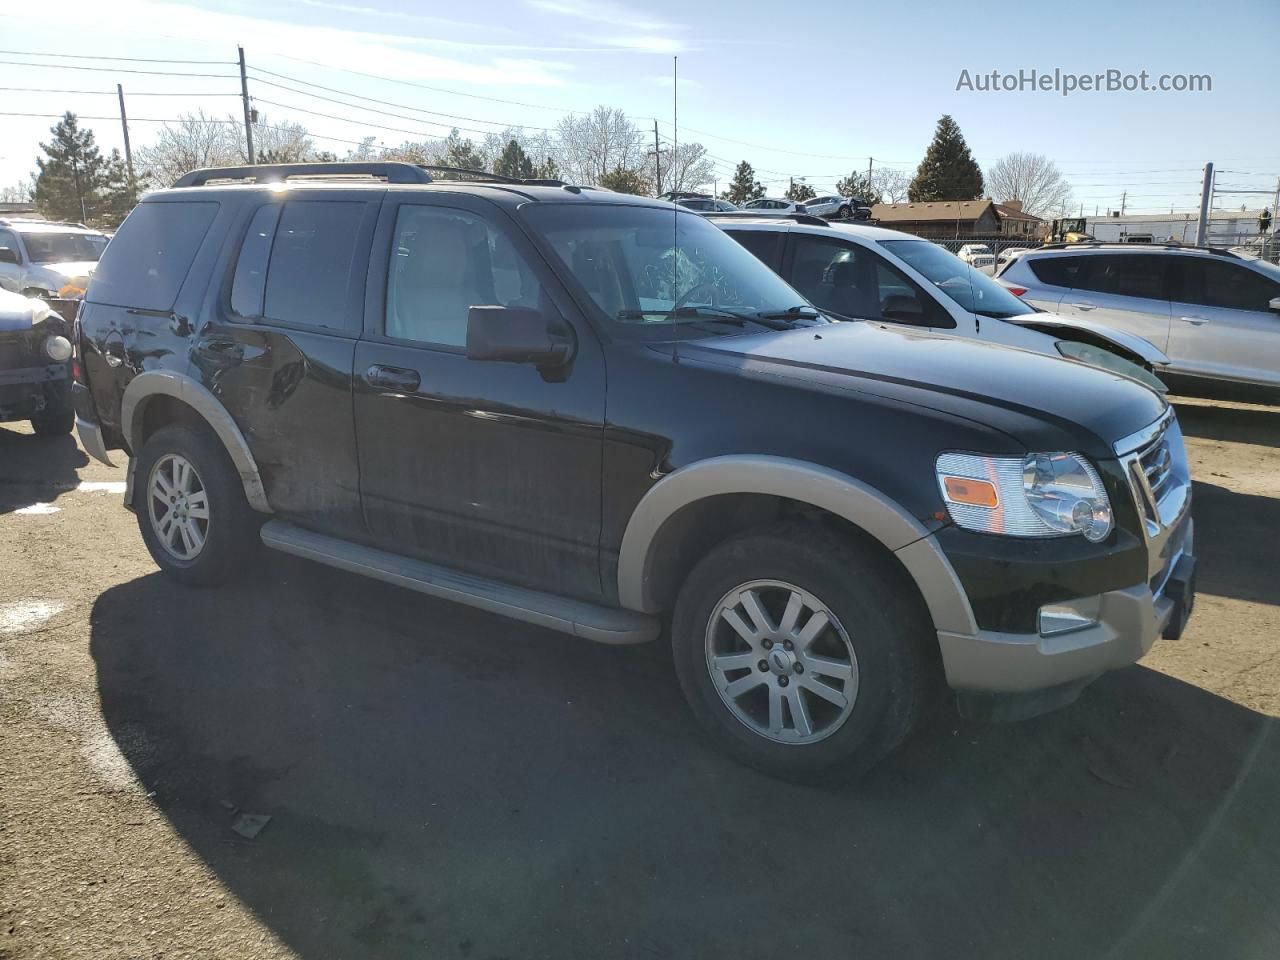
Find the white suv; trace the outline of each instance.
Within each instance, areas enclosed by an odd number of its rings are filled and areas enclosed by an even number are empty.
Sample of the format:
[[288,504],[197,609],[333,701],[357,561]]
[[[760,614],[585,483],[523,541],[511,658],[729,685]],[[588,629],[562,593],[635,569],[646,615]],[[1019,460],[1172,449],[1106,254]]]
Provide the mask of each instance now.
[[1261,260],[1204,248],[1165,247],[1125,244],[1069,244],[1018,253],[998,275],[1001,283],[1024,300],[1056,313],[1102,323],[1147,339],[1170,357],[1167,373],[1186,377],[1280,387],[1280,268]]
[[867,320],[896,326],[928,329],[931,333],[983,340],[1079,361],[1120,372],[1163,392],[1164,384],[1157,378],[1168,358],[1148,341],[1085,318],[1065,317],[1028,305],[993,280],[937,244],[899,231],[847,223],[830,223],[808,216],[751,216],[746,213],[708,217],[778,273],[812,304],[834,319]]

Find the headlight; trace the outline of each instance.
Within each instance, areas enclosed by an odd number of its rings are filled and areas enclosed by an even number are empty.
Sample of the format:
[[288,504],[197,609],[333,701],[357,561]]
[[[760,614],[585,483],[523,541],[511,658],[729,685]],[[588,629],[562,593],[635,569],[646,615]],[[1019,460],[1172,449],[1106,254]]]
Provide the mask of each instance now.
[[1050,537],[1081,533],[1091,542],[1101,541],[1112,531],[1113,519],[1109,500],[1096,470],[1082,455],[1066,452],[1030,454],[1022,458],[1001,458],[970,454],[949,453],[939,456],[936,465],[937,480],[949,513],[956,524],[969,530],[1023,537]]
[[44,342],[44,350],[50,359],[57,362],[63,362],[69,359],[72,353],[72,347],[70,342],[67,338],[60,335],[49,335]]

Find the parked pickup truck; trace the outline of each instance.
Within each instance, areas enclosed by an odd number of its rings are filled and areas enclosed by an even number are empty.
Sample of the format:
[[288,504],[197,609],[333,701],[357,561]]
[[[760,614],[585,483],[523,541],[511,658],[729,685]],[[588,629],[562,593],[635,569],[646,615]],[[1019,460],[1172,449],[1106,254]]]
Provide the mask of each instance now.
[[697,720],[732,755],[774,775],[804,780],[865,770],[906,737],[935,676],[943,674],[970,715],[1019,718],[1070,702],[1098,673],[1137,661],[1159,636],[1177,637],[1193,605],[1191,483],[1177,420],[1162,396],[1120,375],[1036,353],[917,330],[828,321],[755,257],[699,214],[665,203],[549,181],[432,180],[427,169],[391,162],[201,170],[146,198],[120,228],[92,280],[79,320],[80,379],[74,389],[80,438],[96,458],[128,455],[126,502],[157,565],[180,583],[212,586],[241,571],[255,543],[600,643],[635,643],[669,635],[679,681]]

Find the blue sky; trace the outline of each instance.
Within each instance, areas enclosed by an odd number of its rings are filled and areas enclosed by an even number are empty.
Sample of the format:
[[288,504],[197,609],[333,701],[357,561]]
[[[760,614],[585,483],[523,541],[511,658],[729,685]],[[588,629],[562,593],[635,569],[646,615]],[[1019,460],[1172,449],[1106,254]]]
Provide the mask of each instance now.
[[[473,4],[387,0],[183,0],[61,0],[47,5],[13,4],[0,17],[0,61],[58,62],[13,51],[222,62],[194,65],[65,59],[63,65],[107,70],[54,69],[0,62],[0,86],[86,91],[72,94],[0,89],[0,186],[25,177],[52,120],[3,113],[115,115],[114,85],[125,84],[135,148],[152,139],[158,120],[199,108],[221,115],[238,110],[234,46],[244,44],[250,65],[298,80],[468,119],[451,121],[471,130],[496,130],[505,124],[550,128],[567,112],[601,103],[622,108],[647,130],[658,117],[664,138],[672,133],[672,55],[679,55],[680,138],[705,143],[726,178],[733,163],[747,158],[778,193],[789,176],[805,176],[821,191],[867,159],[911,170],[921,157],[940,114],[953,114],[981,164],[1014,150],[1041,152],[1058,162],[1086,209],[1118,205],[1126,189],[1128,210],[1188,209],[1197,199],[1201,164],[1215,160],[1221,186],[1274,190],[1280,170],[1280,134],[1272,79],[1280,47],[1280,3],[1246,0],[1217,16],[1200,2],[1146,4],[1076,0],[1071,3],[899,4],[797,0],[782,7],[753,1],[495,0]],[[955,90],[960,72],[1032,70],[1088,73],[1106,71],[1211,74],[1212,93],[986,93]],[[294,119],[321,136],[317,145],[343,154],[347,141],[375,133],[388,146],[414,136],[301,113],[297,107],[358,119],[361,112],[251,82],[251,91],[272,120]],[[106,147],[121,145],[118,121],[87,120]],[[366,115],[365,120],[442,135],[448,128]],[[1260,205],[1263,196],[1222,197],[1220,206]],[[217,74],[207,77],[126,73],[125,69]]]

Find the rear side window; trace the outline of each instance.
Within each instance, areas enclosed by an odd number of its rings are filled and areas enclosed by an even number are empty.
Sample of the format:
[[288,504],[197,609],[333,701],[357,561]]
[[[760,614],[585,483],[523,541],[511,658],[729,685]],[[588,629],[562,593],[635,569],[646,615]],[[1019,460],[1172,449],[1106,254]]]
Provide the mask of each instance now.
[[779,258],[778,254],[781,240],[784,235],[781,231],[747,231],[733,230],[728,232],[730,236],[764,263],[772,268],[776,268]]
[[1165,299],[1164,277],[1167,260],[1158,256],[1116,254],[1089,258],[1089,268],[1082,282],[1075,285],[1099,293],[1146,299]]
[[1033,257],[1029,259],[1029,267],[1038,280],[1049,285],[1069,288],[1077,286],[1076,281],[1083,257],[1047,257],[1039,258]]
[[[347,327],[348,297],[366,203],[357,201],[303,201],[287,203],[281,213],[272,244],[264,291],[263,316],[268,319],[303,326],[339,329]],[[246,278],[246,289],[251,290],[251,283]]]
[[154,202],[139,204],[123,223],[99,262],[86,295],[91,302],[146,310],[167,311],[172,309],[198,250],[219,208],[219,203],[212,201]]

